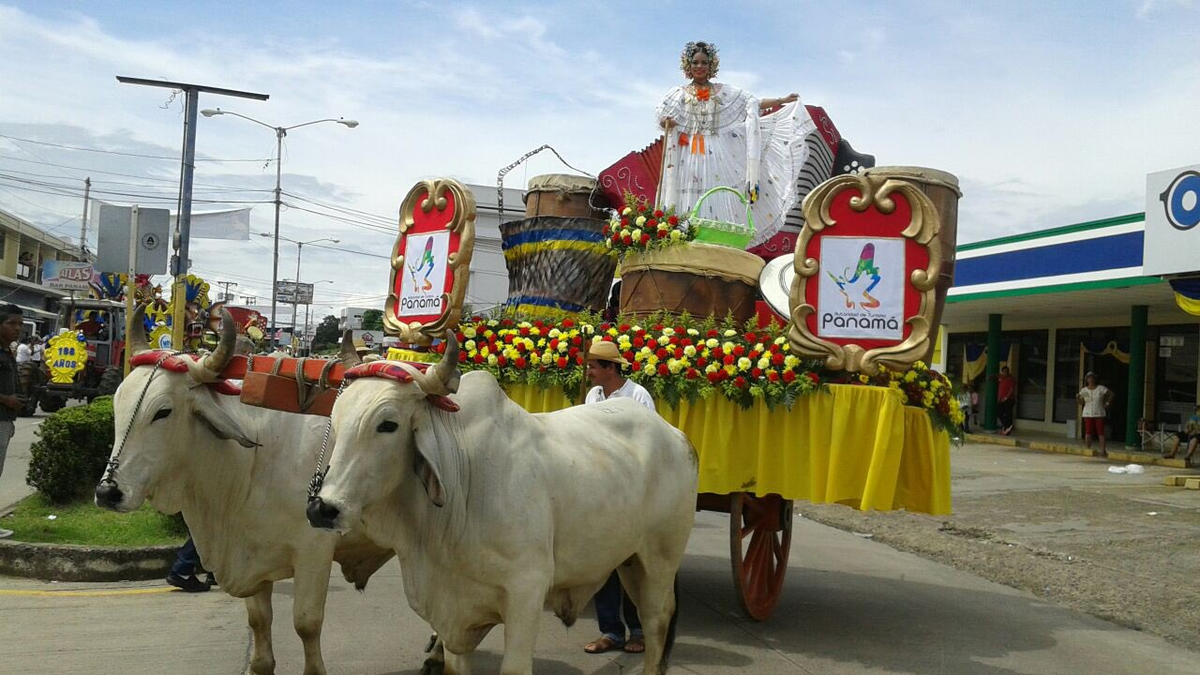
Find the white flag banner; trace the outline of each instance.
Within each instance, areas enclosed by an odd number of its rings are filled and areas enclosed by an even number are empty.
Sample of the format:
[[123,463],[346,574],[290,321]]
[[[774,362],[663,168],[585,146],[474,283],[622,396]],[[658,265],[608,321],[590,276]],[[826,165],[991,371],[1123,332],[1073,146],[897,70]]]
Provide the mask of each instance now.
[[[251,208],[240,208],[238,209],[203,212],[193,212],[191,216],[190,233],[190,238],[236,240],[249,240],[250,228],[250,214]],[[173,230],[176,223],[176,215],[172,213],[171,226]]]

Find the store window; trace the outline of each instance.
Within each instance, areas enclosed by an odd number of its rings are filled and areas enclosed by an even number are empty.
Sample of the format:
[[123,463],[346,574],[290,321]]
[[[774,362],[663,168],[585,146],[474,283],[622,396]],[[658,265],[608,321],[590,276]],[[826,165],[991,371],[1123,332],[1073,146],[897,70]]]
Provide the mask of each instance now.
[[1153,329],[1157,334],[1156,347],[1157,351],[1154,372],[1154,409],[1156,421],[1168,424],[1179,424],[1191,415],[1197,400],[1197,363],[1200,358],[1200,330],[1196,324],[1157,327]]
[[1018,381],[1016,415],[1020,419],[1041,421],[1045,419],[1045,407],[1047,392],[1048,357],[1049,330],[1037,330],[1008,333],[1004,335],[1005,340],[1016,348],[1016,366],[1014,374]]
[[1106,327],[1105,328],[1063,329],[1057,331],[1055,355],[1054,422],[1066,422],[1077,418],[1076,396],[1081,385],[1083,374],[1087,371],[1096,372],[1100,384],[1110,389],[1114,395],[1114,401],[1109,410],[1109,428],[1123,430],[1128,377],[1129,327]]

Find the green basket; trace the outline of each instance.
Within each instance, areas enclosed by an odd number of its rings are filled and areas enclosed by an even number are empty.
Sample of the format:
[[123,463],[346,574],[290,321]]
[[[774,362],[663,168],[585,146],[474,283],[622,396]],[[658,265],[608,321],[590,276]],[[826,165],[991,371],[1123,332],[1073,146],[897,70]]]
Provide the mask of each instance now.
[[[749,200],[739,191],[730,187],[718,186],[707,191],[696,203],[689,217],[689,224],[697,230],[695,241],[721,245],[743,250],[752,239],[754,234],[754,228]],[[746,207],[746,225],[734,223],[701,218],[698,214],[701,206],[706,199],[713,194],[722,191],[732,192]]]

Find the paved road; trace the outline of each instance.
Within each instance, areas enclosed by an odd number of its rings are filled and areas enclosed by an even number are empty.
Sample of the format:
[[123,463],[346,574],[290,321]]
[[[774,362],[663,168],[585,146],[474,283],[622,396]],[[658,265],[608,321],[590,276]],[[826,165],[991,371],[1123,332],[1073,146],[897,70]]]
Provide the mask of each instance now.
[[47,415],[39,410],[36,416],[18,418],[16,422],[16,432],[8,447],[7,456],[0,479],[0,511],[1,511],[33,492],[25,483],[30,454],[29,447],[36,439],[34,432],[39,424]]
[[[681,575],[683,614],[672,672],[706,674],[742,673],[795,674],[921,673],[925,674],[1196,673],[1195,654],[1149,636],[1044,602],[1031,595],[803,519],[797,520],[788,581],[777,614],[767,623],[750,623],[740,615],[732,589],[727,548],[727,518],[704,512],[699,515]],[[216,592],[192,596],[163,590],[157,583],[53,584],[0,577],[0,671],[8,673],[238,674],[245,666],[249,639],[241,602]],[[393,562],[374,578],[363,595],[336,578],[331,588],[324,643],[330,673],[344,675],[417,675],[428,631],[404,603],[397,566]],[[634,656],[585,655],[580,647],[596,633],[590,615],[569,631],[546,613],[538,646],[537,673],[558,675],[610,675],[641,670]],[[301,672],[300,644],[290,627],[290,583],[280,583],[275,606],[277,673]],[[495,673],[503,634],[498,629],[485,641],[476,672]]]

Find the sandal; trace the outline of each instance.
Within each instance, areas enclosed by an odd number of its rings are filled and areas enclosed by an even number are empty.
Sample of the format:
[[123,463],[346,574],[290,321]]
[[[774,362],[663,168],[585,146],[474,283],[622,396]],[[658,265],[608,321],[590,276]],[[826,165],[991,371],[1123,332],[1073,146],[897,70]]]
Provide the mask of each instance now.
[[632,637],[628,639],[623,648],[623,652],[634,654],[643,653],[645,649],[645,644],[644,637],[640,636]]
[[602,635],[601,637],[585,645],[584,652],[591,654],[601,654],[616,649],[620,648],[624,646],[606,635]]

